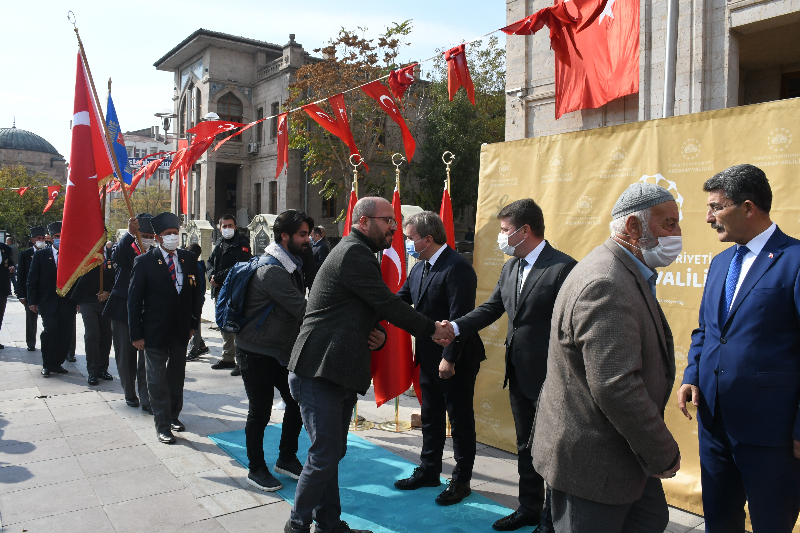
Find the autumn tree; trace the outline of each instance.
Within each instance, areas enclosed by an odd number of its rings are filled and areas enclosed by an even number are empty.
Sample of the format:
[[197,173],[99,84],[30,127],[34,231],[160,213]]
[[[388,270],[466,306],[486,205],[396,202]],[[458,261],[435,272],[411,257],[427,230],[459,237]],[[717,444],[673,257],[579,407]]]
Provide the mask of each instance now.
[[27,187],[33,187],[20,196],[16,190],[0,190],[0,228],[5,229],[8,236],[14,237],[17,242],[26,243],[29,238],[29,227],[44,226],[62,219],[64,205],[64,189],[60,191],[58,197],[46,214],[42,212],[48,201],[47,186],[60,184],[53,177],[45,173],[32,174],[21,165],[0,166],[0,189]]
[[[156,184],[149,184],[143,187],[141,183],[135,190],[130,199],[134,214],[145,213],[149,213],[155,216],[166,211],[170,211],[170,192],[169,188],[160,187]],[[114,237],[118,229],[126,229],[128,224],[129,214],[124,198],[120,196],[119,198],[114,198],[111,202],[108,218],[106,224],[107,232],[110,238]]]

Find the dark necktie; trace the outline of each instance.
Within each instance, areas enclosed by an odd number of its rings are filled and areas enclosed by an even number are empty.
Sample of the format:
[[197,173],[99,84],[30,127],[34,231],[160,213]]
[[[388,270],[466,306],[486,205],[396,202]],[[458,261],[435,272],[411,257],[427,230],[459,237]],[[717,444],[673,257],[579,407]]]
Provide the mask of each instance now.
[[518,263],[518,267],[517,290],[517,297],[521,292],[524,278],[523,276],[524,270],[527,265],[527,261],[523,257]]
[[723,323],[727,320],[728,314],[732,304],[736,290],[736,287],[740,276],[743,258],[750,250],[745,246],[739,246],[736,254],[730,264],[725,283],[725,306],[723,316]]
[[425,283],[425,281],[430,271],[431,266],[429,261],[425,261],[423,268],[423,270],[421,282],[421,287],[424,287]]
[[168,258],[167,262],[169,270],[171,276],[176,289],[178,289],[178,285],[176,271],[175,266],[173,260],[173,253],[168,254]]

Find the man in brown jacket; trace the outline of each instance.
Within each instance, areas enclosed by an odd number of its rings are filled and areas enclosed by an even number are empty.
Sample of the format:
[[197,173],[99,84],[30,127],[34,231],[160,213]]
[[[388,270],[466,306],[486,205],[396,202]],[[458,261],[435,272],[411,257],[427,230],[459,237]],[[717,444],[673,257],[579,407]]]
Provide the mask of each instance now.
[[668,510],[660,479],[673,477],[681,465],[679,450],[662,417],[676,374],[671,330],[655,297],[656,267],[668,266],[681,251],[679,211],[672,195],[663,187],[639,182],[627,189],[617,201],[612,212],[612,236],[582,259],[562,285],[553,313],[546,379],[542,389],[532,442],[534,466],[551,487],[553,520],[556,532],[584,533],[663,532],[668,523]]

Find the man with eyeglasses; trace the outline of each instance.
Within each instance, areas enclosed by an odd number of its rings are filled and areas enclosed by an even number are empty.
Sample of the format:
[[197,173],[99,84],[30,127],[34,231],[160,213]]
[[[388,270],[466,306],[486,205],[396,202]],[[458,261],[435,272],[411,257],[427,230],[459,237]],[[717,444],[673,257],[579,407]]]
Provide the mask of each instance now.
[[707,532],[744,532],[746,501],[754,533],[788,533],[792,530],[800,513],[800,414],[797,409],[800,398],[800,241],[784,234],[770,218],[772,192],[765,173],[755,166],[744,164],[731,167],[715,175],[704,183],[703,190],[708,193],[708,210],[706,218],[720,241],[736,243],[714,258],[710,266],[699,315],[699,327],[694,330],[683,382],[678,392],[679,407],[687,418],[692,418],[686,406],[689,399],[697,409],[703,505]]
[[382,279],[380,266],[375,253],[390,248],[397,226],[392,205],[383,198],[367,197],[358,201],[353,210],[351,231],[331,252],[323,264],[311,289],[304,319],[289,362],[289,385],[292,396],[300,405],[302,418],[311,442],[307,459],[299,479],[290,518],[283,529],[287,533],[303,533],[309,531],[314,519],[317,523],[317,531],[349,533],[353,531],[341,518],[338,481],[339,463],[346,453],[347,429],[358,394],[365,395],[371,384],[371,352],[369,347],[370,335],[380,320],[386,320],[419,338],[429,336],[436,340],[453,339],[442,323],[428,319],[390,291]]

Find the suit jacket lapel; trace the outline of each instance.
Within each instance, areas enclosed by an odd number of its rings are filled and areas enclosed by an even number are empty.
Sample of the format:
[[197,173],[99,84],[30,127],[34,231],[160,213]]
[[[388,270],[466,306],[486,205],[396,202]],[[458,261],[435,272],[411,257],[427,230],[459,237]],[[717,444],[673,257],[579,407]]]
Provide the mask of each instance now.
[[[427,277],[426,278],[420,289],[419,297],[417,301],[419,302],[422,298],[433,277],[434,273],[442,269],[452,251],[449,247],[443,251],[431,267]],[[422,275],[420,272],[420,277]]]
[[[158,268],[163,271],[164,275],[177,295],[177,289],[172,279],[167,262],[162,252],[160,247],[155,247],[152,252],[157,262]],[[177,250],[174,255],[173,262],[178,261]]]
[[520,293],[517,297],[517,303],[516,307],[519,307],[520,303],[525,300],[546,269],[553,255],[553,248],[547,243],[546,243],[528,274],[523,285]]

